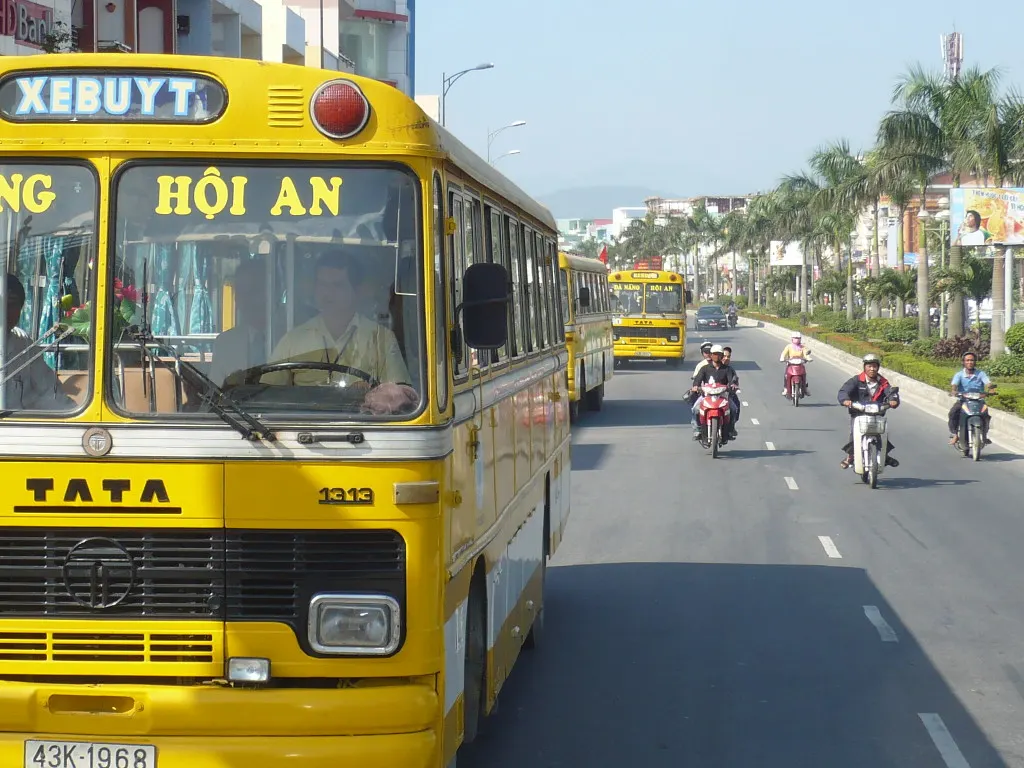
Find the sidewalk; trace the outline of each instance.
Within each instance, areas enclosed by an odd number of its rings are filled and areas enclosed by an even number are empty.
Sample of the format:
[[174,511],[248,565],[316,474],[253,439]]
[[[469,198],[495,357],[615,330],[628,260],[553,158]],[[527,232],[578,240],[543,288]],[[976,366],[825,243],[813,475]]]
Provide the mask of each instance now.
[[[943,435],[947,434],[945,426],[952,401],[947,392],[915,380],[897,372],[881,367],[881,374],[894,385],[898,386],[904,403],[940,420],[943,424]],[[993,409],[989,438],[1000,447],[1018,454],[1024,454],[1024,419],[1003,411]],[[845,370],[862,371],[861,359],[814,339],[811,343],[814,356]],[[789,329],[769,323],[754,320],[740,316],[738,326],[757,328],[782,340],[788,341],[792,335]]]

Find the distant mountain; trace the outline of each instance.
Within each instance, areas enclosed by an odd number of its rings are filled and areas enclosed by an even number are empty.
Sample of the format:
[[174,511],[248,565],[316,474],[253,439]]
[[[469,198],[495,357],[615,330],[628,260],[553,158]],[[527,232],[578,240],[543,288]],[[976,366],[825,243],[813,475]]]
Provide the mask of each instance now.
[[562,190],[543,195],[538,195],[537,199],[549,207],[556,218],[609,218],[613,208],[624,207],[643,207],[645,198],[657,196],[670,198],[678,195],[649,188],[629,186],[596,186]]

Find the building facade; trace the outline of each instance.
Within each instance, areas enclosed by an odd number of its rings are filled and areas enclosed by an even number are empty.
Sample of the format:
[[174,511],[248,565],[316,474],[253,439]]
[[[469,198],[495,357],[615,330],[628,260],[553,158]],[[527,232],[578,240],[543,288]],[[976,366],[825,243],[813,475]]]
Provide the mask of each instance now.
[[415,85],[415,0],[38,0],[0,0],[0,55],[20,55],[58,51],[100,52],[105,51],[225,56],[296,64],[361,75],[387,82],[412,97]]
[[42,0],[35,2],[28,0],[0,0],[0,55],[27,55],[41,53],[64,46],[70,48],[73,43],[72,0]]

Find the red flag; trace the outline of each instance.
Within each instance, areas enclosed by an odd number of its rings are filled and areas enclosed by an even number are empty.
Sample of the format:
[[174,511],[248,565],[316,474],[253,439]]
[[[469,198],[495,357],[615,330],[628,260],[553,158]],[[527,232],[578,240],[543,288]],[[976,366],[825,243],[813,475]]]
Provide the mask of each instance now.
[[608,261],[607,245],[604,245],[599,253],[598,260],[607,265]]

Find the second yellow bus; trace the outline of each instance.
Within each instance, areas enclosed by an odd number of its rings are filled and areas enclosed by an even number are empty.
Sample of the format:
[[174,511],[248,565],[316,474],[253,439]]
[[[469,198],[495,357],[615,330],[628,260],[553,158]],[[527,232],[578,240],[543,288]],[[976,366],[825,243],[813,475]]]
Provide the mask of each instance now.
[[609,277],[614,309],[613,330],[615,363],[621,365],[633,360],[665,360],[670,367],[678,367],[684,359],[686,339],[686,323],[685,310],[687,293],[682,276],[674,272],[654,270],[631,270],[612,273]]
[[602,261],[559,253],[559,265],[565,290],[562,294],[566,346],[568,351],[567,380],[570,402],[570,419],[575,422],[584,410],[601,411],[607,382],[613,375],[614,362],[612,336],[612,300],[609,288],[607,267]]

